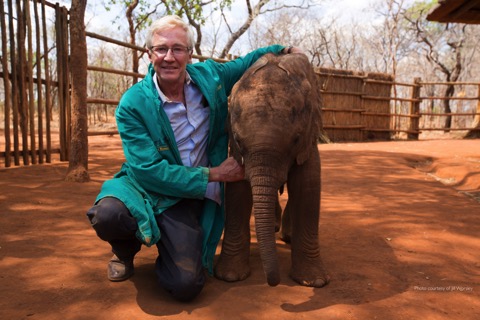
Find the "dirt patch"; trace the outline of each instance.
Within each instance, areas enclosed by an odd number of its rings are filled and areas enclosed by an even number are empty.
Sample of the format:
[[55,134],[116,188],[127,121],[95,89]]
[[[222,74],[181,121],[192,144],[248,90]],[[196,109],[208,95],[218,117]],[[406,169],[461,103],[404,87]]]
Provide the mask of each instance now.
[[480,194],[480,140],[453,140],[335,144],[319,146],[322,160],[322,204],[319,236],[325,264],[333,280],[326,288],[316,289],[299,286],[288,277],[290,262],[289,246],[278,240],[282,280],[279,286],[272,288],[266,285],[254,236],[251,255],[252,274],[247,280],[236,283],[226,283],[210,277],[202,294],[192,304],[178,303],[157,288],[153,271],[156,249],[144,247],[135,260],[136,274],[127,282],[111,283],[106,278],[106,264],[111,255],[107,244],[96,237],[85,216],[102,183],[117,171],[123,160],[119,136],[103,137],[90,138],[90,166],[91,182],[82,184],[63,181],[68,164],[57,162],[45,165],[0,169],[0,315],[0,319],[155,319],[308,319],[480,319],[480,268],[479,251],[480,203],[471,194]]

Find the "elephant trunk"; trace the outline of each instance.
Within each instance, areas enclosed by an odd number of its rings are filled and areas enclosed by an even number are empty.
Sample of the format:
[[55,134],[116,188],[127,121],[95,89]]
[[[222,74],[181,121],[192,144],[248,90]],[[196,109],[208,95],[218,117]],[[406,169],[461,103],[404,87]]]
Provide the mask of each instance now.
[[253,203],[253,208],[255,220],[255,227],[262,265],[267,279],[267,283],[271,286],[275,286],[279,284],[280,278],[278,258],[276,249],[275,232],[275,210],[278,188],[276,179],[268,175],[265,175],[265,168],[268,172],[270,170],[263,167],[263,169],[257,170],[257,174],[251,171],[250,180],[252,189]]

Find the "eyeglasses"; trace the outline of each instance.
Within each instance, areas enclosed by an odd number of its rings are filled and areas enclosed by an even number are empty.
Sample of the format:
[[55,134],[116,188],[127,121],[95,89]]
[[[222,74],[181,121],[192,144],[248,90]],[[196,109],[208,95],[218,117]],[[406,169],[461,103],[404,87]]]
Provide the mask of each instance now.
[[172,54],[176,57],[181,57],[187,54],[191,49],[190,47],[179,46],[175,46],[171,48],[166,46],[154,46],[150,48],[150,51],[154,53],[157,57],[163,57],[167,55],[169,50],[171,50]]

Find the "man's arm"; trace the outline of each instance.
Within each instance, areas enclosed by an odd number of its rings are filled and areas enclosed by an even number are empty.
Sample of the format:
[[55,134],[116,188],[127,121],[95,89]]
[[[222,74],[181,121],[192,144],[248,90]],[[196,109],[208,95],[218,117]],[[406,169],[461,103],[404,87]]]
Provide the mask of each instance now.
[[118,128],[122,141],[125,157],[129,167],[134,176],[133,178],[146,190],[166,195],[187,198],[203,198],[207,185],[209,172],[208,168],[196,167],[197,168],[183,166],[177,156],[171,145],[170,140],[175,141],[172,137],[161,137],[162,141],[152,141],[153,126],[151,118],[154,118],[151,113],[156,108],[149,108],[145,105],[141,108],[131,107],[121,103],[116,111],[116,116]]

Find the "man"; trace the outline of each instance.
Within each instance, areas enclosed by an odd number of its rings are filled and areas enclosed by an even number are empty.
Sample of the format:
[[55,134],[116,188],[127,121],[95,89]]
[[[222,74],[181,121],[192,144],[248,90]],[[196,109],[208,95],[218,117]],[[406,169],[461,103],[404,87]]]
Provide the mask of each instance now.
[[191,64],[194,41],[193,35],[188,25],[176,16],[166,16],[154,22],[148,31],[146,41],[151,63],[146,77],[128,90],[122,97],[116,111],[116,118],[126,160],[121,169],[113,178],[104,183],[94,205],[86,214],[100,239],[110,242],[114,254],[107,267],[108,280],[123,281],[132,276],[134,271],[134,257],[143,244],[149,246],[156,245],[159,255],[156,261],[155,269],[160,285],[179,300],[188,301],[198,295],[205,283],[204,266],[211,274],[216,247],[222,234],[224,221],[223,194],[223,183],[244,179],[244,169],[232,158],[227,158],[228,137],[225,128],[227,113],[227,98],[234,84],[253,63],[266,53],[289,53],[299,49],[275,45],[253,51],[244,57],[223,64],[209,60],[203,63]]

